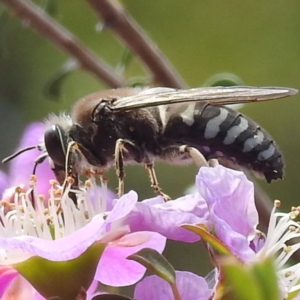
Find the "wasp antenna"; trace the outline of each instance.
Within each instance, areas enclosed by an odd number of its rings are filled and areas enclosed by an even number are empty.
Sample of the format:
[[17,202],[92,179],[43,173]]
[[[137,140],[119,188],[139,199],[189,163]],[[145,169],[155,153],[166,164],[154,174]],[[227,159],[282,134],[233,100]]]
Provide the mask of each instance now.
[[3,165],[5,163],[6,163],[11,160],[18,156],[24,152],[35,149],[38,147],[36,146],[31,146],[24,148],[13,154],[9,156],[2,160]]
[[43,153],[36,158],[35,161],[35,162],[32,174],[35,175],[36,173],[36,169],[39,164],[43,163],[48,156],[48,153],[46,152],[44,153]]
[[[46,152],[38,156],[35,160],[34,169],[33,167],[32,175],[36,175],[36,170],[38,165],[42,163],[48,156],[48,153]],[[31,192],[32,202],[33,208],[35,208],[35,202],[34,191],[32,188]],[[38,147],[39,146],[35,147],[38,148]]]

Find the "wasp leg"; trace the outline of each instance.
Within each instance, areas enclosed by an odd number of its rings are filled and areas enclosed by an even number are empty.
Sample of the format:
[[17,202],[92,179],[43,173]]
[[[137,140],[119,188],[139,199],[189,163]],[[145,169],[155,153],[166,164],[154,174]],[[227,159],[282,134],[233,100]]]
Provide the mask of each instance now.
[[[35,160],[34,169],[33,167],[32,175],[36,176],[36,170],[38,165],[44,162],[47,157],[48,157],[48,153],[42,153],[42,154],[38,156]],[[31,193],[31,201],[33,208],[37,208],[35,207],[36,201],[34,195],[34,189],[32,189],[30,195]]]
[[125,148],[125,144],[131,144],[129,145],[134,146],[133,144],[128,141],[122,139],[118,139],[115,146],[115,165],[116,173],[118,180],[118,189],[117,196],[120,197],[124,194],[124,179],[125,175],[124,164],[124,158],[123,153],[129,151]]
[[[210,166],[210,160],[209,163],[206,159],[198,149],[185,145],[181,145],[183,146],[171,146],[163,150],[162,154],[160,155],[167,161],[172,162],[177,161],[179,157],[184,160],[190,158],[194,161],[195,165],[199,168],[203,166]],[[211,160],[211,166],[213,166],[217,164],[215,160]]]
[[210,167],[215,167],[219,165],[219,163],[218,159],[209,159],[208,162]]
[[200,151],[197,149],[196,148],[185,145],[183,145],[179,147],[179,151],[182,153],[188,153],[193,160],[196,166],[199,168],[203,166],[205,166],[216,167],[218,164],[219,166],[219,161],[216,159],[210,159],[207,161]]
[[145,164],[145,166],[148,172],[150,178],[151,186],[157,194],[162,196],[164,200],[164,201],[168,201],[171,199],[167,194],[163,193],[161,188],[159,186],[158,182],[154,168],[154,167],[153,163],[147,163],[149,164]]
[[193,160],[196,166],[199,168],[203,166],[209,166],[208,162],[207,161],[200,151],[197,149],[196,148],[185,145],[183,145],[179,147],[179,152],[184,153],[188,153],[189,155]]
[[[70,182],[70,177],[72,182],[73,180],[72,187],[72,188],[77,189],[79,189],[79,178],[78,173],[74,172],[73,168],[75,161],[76,161],[74,156],[76,151],[80,153],[77,143],[73,141],[68,144],[66,155],[65,166],[65,177],[63,185],[63,191],[64,193],[67,187]],[[70,191],[69,196],[73,201],[76,205],[77,203],[77,199],[75,193],[71,192]],[[62,170],[56,174],[55,172],[55,174],[57,178],[59,182],[62,179],[57,176],[62,176]]]
[[118,178],[118,189],[117,196],[120,197],[124,194],[124,179],[125,175],[124,166],[123,155],[123,151],[127,151],[125,147],[124,146],[126,143],[126,141],[122,139],[118,139],[115,146],[115,162],[116,174]]
[[118,195],[119,197],[123,195],[124,193],[124,179],[125,175],[124,166],[124,154],[127,158],[129,157],[138,163],[140,163],[144,160],[143,151],[136,145],[132,142],[128,140],[120,139],[118,139],[115,146],[115,162],[116,174],[118,178]]

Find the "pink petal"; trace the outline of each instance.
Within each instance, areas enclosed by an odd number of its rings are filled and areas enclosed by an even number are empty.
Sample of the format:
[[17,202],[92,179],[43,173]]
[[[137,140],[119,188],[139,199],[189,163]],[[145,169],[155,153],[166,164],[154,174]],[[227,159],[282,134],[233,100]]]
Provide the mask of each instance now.
[[[125,259],[130,255],[139,251],[144,248],[151,248],[156,250],[161,253],[165,246],[166,239],[158,233],[152,232],[142,232],[142,234],[147,235],[148,240],[142,244],[136,246],[128,247],[124,247],[116,245],[113,245],[106,247],[99,263],[95,279],[99,281],[104,284],[112,286],[125,286],[130,285],[135,283],[142,278],[145,272],[145,268],[141,265],[134,261]],[[132,233],[123,238],[126,240],[126,244],[128,244],[128,239],[140,241],[140,233]],[[122,238],[121,241],[117,244],[121,244]]]
[[10,284],[5,290],[4,295],[0,298],[3,300],[17,300],[15,299],[23,300],[36,299],[35,297],[37,292],[36,291],[27,280],[26,280],[20,275],[19,275],[14,278]]
[[0,171],[0,197],[2,197],[4,190],[9,187],[9,181],[7,176],[4,172]]
[[116,203],[106,219],[105,224],[109,224],[126,216],[133,210],[137,202],[138,197],[137,196],[136,192],[132,191],[130,191],[130,192],[124,195],[119,199],[116,200]]
[[[207,300],[211,296],[212,290],[208,288],[208,286],[204,278],[201,277],[189,272],[184,272],[176,271],[176,285],[182,300]],[[135,299],[144,300],[174,300],[170,285],[164,280],[157,276],[154,275],[147,277],[137,284],[135,289],[134,296]]]
[[[10,185],[12,186],[27,185],[32,174],[35,159],[42,153],[35,149],[25,152],[13,159],[10,164],[10,169],[9,176],[11,179]],[[45,128],[43,123],[33,123],[27,127],[24,132],[20,143],[18,147],[18,150],[22,149],[26,147],[40,144],[43,139],[44,132]],[[47,159],[37,167],[37,171],[36,173],[38,181],[37,182],[37,192],[46,196],[48,195],[49,185],[49,180],[55,178],[53,173],[50,168]]]
[[198,193],[185,196],[172,201],[166,202],[160,196],[153,199],[141,201],[136,204],[136,207],[133,212],[128,215],[124,220],[124,224],[129,224],[132,232],[145,230],[157,232],[165,236],[170,239],[186,242],[194,242],[200,239],[196,235],[181,228],[181,224],[203,224],[209,227],[208,218],[209,215],[206,203]]
[[0,266],[0,296],[2,300],[2,296],[6,290],[11,281],[19,275],[17,271],[16,271],[10,266]]
[[25,253],[38,256],[54,261],[62,261],[72,259],[79,256],[82,253],[93,243],[100,238],[103,232],[103,228],[104,220],[99,218],[95,218],[89,223],[85,226],[77,231],[65,237],[55,240],[46,240],[35,237],[29,236],[22,236],[10,238],[4,238],[0,237],[0,248],[10,249],[14,248],[17,249],[22,249]]
[[210,208],[211,218],[218,238],[228,246],[233,254],[237,255],[240,259],[246,259],[253,256],[254,252],[249,246],[250,241],[255,237],[255,230],[258,223],[258,215],[254,201],[254,190],[253,183],[248,180],[243,172],[231,170],[220,165],[214,168],[209,168],[205,167],[201,168],[197,177],[196,181],[199,192],[207,202]]

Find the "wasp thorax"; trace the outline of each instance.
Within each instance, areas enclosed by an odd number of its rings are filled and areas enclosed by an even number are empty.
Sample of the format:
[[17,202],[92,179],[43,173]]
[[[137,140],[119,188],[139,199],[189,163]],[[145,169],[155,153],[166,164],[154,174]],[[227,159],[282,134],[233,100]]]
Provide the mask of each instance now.
[[103,119],[107,114],[111,114],[112,112],[109,106],[107,101],[106,100],[102,100],[98,105],[96,105],[92,113],[92,122],[97,123]]

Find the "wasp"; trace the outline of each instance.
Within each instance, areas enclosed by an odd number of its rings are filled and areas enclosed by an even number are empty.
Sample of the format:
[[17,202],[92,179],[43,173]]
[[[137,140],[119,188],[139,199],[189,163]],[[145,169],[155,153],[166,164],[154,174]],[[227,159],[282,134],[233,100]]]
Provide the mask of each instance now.
[[167,195],[162,192],[159,186],[154,169],[154,162],[161,161],[173,164],[188,163],[203,156],[206,160],[222,158],[260,174],[269,182],[282,178],[284,165],[282,155],[271,136],[254,121],[242,114],[224,105],[240,103],[259,102],[287,97],[296,94],[298,90],[282,87],[261,87],[236,86],[232,87],[204,87],[180,90],[162,87],[148,88],[122,88],[97,92],[82,98],[74,106],[70,114],[50,115],[46,121],[47,128],[44,134],[44,142],[37,146],[28,147],[5,159],[4,163],[23,152],[37,147],[42,153],[36,161],[35,167],[47,157],[56,177],[61,184],[67,176],[71,176],[78,181],[78,176],[90,170],[103,172],[114,166],[119,179],[118,194],[124,193],[124,165],[137,163],[145,165],[150,177],[152,186],[157,193],[168,199]]

